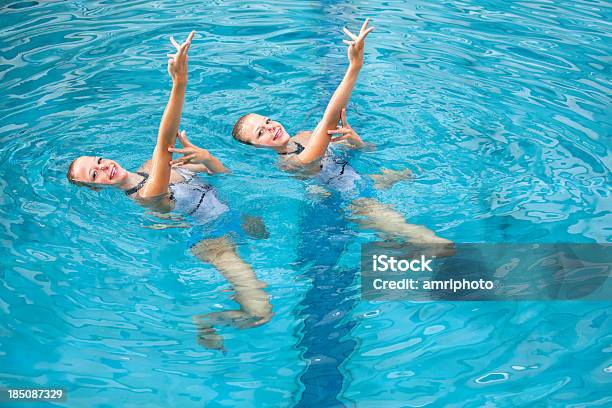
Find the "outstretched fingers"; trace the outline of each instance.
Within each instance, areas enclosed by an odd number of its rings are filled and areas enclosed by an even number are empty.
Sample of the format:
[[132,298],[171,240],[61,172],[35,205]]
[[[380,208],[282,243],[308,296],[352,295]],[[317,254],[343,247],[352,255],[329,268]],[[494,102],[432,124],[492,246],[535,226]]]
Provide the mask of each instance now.
[[186,40],[184,44],[186,46],[185,51],[186,52],[187,52],[191,44],[196,32],[195,31],[191,31]]
[[343,29],[343,32],[349,36],[353,41],[357,41],[358,39],[358,37],[347,29],[345,26]]
[[179,166],[183,165],[188,164],[196,157],[196,153],[191,153],[193,154],[186,155],[182,157],[175,160],[172,160],[170,163],[171,166]]
[[341,118],[342,126],[343,128],[347,128],[348,126],[346,112],[346,108],[343,108],[341,111]]
[[195,31],[191,31],[186,41],[187,44],[190,45],[194,37],[196,32]]
[[191,153],[191,150],[178,148],[169,147],[168,150],[169,152],[176,153],[184,154]]
[[329,140],[332,142],[337,142],[341,141],[346,140],[349,138],[349,135],[341,135],[343,136],[334,137]]
[[[183,58],[187,56],[187,53],[192,41],[195,34],[195,31],[191,31],[186,40],[179,46],[177,54],[177,57],[181,57]],[[177,42],[175,40],[173,44]]]
[[360,34],[362,34],[366,29],[369,23],[370,19],[371,18],[366,18],[366,19],[362,26],[360,30]]
[[177,136],[179,139],[179,140],[183,146],[191,146],[191,142],[187,139],[185,130],[181,131],[183,132],[177,132]]
[[182,58],[184,58],[186,55],[187,43],[182,43],[184,44],[181,44],[177,53],[176,56],[177,59]]
[[338,134],[345,135],[350,134],[352,133],[352,129],[351,129],[343,127],[341,128],[339,128],[327,131],[329,135]]
[[180,46],[176,40],[175,40],[173,36],[170,36],[170,40],[172,44],[178,52],[180,50]]
[[351,38],[351,41],[347,40],[343,40],[344,43],[350,46],[354,46],[362,43],[370,32],[373,31],[374,27],[368,27],[370,19],[368,17],[363,24],[361,28],[358,36],[354,34],[345,27],[343,28],[343,32]]
[[374,27],[371,27],[364,31],[365,32],[360,33],[360,39],[363,40],[367,37],[368,34],[374,30]]

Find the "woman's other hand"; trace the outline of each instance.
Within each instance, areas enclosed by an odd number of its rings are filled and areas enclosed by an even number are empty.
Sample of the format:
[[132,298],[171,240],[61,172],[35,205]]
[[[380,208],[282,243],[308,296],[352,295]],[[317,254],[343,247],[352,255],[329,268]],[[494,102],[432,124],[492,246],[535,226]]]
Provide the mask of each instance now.
[[168,152],[183,154],[183,157],[171,161],[170,164],[179,166],[189,164],[206,164],[212,157],[208,150],[196,146],[187,139],[185,130],[176,134],[183,147],[184,148],[174,148],[172,147],[168,148]]
[[342,108],[341,115],[342,126],[338,126],[337,129],[328,131],[328,134],[333,135],[339,135],[341,136],[332,137],[331,142],[335,143],[338,142],[344,142],[348,143],[351,147],[356,148],[361,148],[365,146],[365,144],[360,137],[352,127],[348,124],[346,114],[346,108]]

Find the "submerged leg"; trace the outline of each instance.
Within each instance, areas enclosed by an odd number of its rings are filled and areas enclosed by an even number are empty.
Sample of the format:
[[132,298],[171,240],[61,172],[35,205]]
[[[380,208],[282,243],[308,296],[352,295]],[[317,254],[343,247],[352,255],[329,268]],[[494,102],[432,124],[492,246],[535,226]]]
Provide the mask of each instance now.
[[431,244],[443,244],[437,246],[436,255],[443,256],[451,255],[454,251],[452,241],[439,237],[432,231],[425,226],[412,224],[407,223],[402,214],[391,207],[371,198],[359,198],[352,202],[349,208],[355,220],[362,228],[375,230],[393,238],[398,238],[406,241],[410,243]]
[[381,170],[382,174],[373,174],[370,176],[374,181],[374,187],[379,190],[385,190],[390,188],[396,183],[403,180],[411,179],[413,174],[411,170],[407,169],[399,170],[392,170],[383,168]]
[[192,247],[192,251],[196,257],[216,267],[232,286],[237,294],[233,297],[240,306],[239,310],[216,312],[194,316],[193,320],[198,327],[198,341],[206,347],[218,349],[222,349],[222,338],[214,330],[214,325],[229,325],[240,328],[254,327],[268,322],[272,316],[272,308],[267,294],[263,289],[266,284],[258,280],[251,266],[240,258],[233,243],[225,237],[215,239],[203,240]]

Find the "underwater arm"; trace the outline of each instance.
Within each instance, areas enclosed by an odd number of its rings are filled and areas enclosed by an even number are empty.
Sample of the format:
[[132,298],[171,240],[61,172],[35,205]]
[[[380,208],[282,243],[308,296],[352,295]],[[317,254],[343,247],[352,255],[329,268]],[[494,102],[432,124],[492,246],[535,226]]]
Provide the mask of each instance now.
[[195,145],[187,139],[185,130],[179,133],[177,131],[177,136],[184,148],[177,148],[169,147],[168,150],[170,152],[183,154],[183,157],[171,161],[171,165],[185,167],[193,171],[200,172],[206,172],[210,174],[221,173],[228,173],[229,171],[221,162],[220,160],[213,156],[210,152]]
[[187,82],[187,59],[188,50],[195,32],[191,32],[185,42],[179,46],[171,36],[171,40],[177,51],[168,61],[168,71],[172,78],[173,84],[168,103],[163,114],[159,128],[156,146],[151,160],[152,165],[148,181],[140,192],[140,196],[143,198],[158,196],[167,192],[170,178],[171,170],[170,162],[172,158],[172,153],[168,151],[168,148],[174,145],[179,126],[184,100]]
[[359,36],[355,36],[348,29],[344,28],[344,32],[351,37],[352,41],[342,40],[349,46],[347,51],[350,63],[349,67],[343,79],[330,100],[328,104],[322,119],[314,130],[304,151],[298,155],[297,160],[302,163],[306,164],[318,159],[323,156],[330,142],[329,130],[334,130],[341,116],[341,110],[347,106],[349,100],[361,69],[363,65],[363,57],[365,41],[366,36],[373,30],[373,27],[367,28],[370,19],[366,19],[360,31]]

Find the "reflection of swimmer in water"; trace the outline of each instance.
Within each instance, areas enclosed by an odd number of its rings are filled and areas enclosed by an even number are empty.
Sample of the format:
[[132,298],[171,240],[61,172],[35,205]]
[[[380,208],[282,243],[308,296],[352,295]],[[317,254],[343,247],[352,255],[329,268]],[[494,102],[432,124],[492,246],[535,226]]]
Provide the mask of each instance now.
[[[184,133],[178,133],[187,81],[187,55],[194,33],[193,31],[181,46],[171,38],[177,54],[169,55],[168,70],[173,82],[171,94],[160,124],[156,145],[151,160],[147,161],[135,172],[126,171],[115,161],[101,157],[81,156],[71,163],[67,176],[72,183],[96,190],[107,187],[118,188],[140,204],[160,212],[177,211],[189,216],[207,238],[200,240],[192,246],[192,251],[198,258],[215,266],[231,284],[236,292],[235,300],[241,305],[240,310],[212,313],[193,317],[199,329],[198,341],[206,347],[222,348],[222,340],[213,329],[214,324],[228,324],[243,328],[260,325],[270,320],[272,313],[270,304],[262,282],[258,281],[251,267],[240,258],[227,233],[232,232],[225,227],[234,225],[234,214],[227,205],[218,199],[214,190],[210,185],[203,183],[195,176],[196,171],[210,174],[228,172],[222,163],[207,151],[191,144]],[[171,162],[173,151],[185,154],[182,158]],[[174,149],[177,135],[183,145],[183,149]]]
[[[276,150],[279,155],[282,168],[289,171],[310,174],[317,174],[316,178],[327,187],[352,200],[349,208],[356,217],[359,224],[388,236],[412,242],[450,244],[448,240],[439,237],[426,227],[406,223],[404,217],[394,209],[373,198],[364,196],[366,181],[350,165],[347,161],[332,153],[328,148],[330,141],[345,143],[354,148],[361,148],[366,146],[357,134],[347,123],[345,109],[363,64],[365,38],[374,28],[368,28],[368,18],[361,28],[359,35],[355,35],[345,28],[344,32],[352,39],[343,41],[348,44],[347,52],[350,64],[345,76],[334,93],[325,111],[322,119],[313,132],[300,132],[292,138],[280,123],[262,115],[251,113],[241,117],[236,123],[232,132],[233,137],[240,142],[258,147],[266,147]],[[372,176],[375,188],[388,188],[396,182],[409,176],[409,171],[397,172],[384,169],[382,174]],[[342,118],[342,127],[336,126]],[[341,135],[331,139],[331,134]]]

